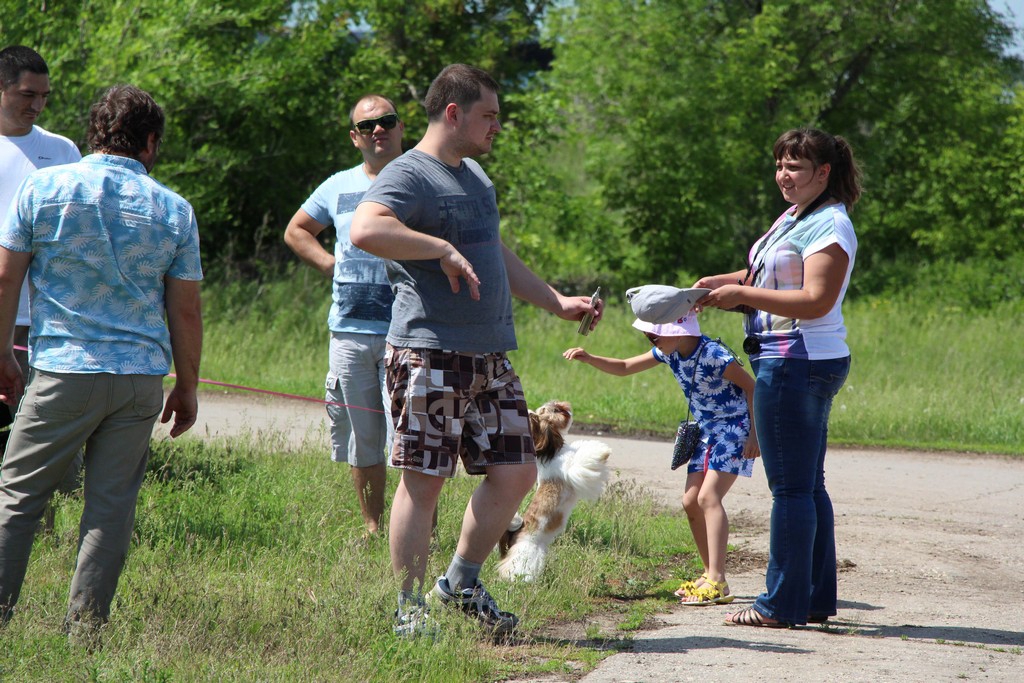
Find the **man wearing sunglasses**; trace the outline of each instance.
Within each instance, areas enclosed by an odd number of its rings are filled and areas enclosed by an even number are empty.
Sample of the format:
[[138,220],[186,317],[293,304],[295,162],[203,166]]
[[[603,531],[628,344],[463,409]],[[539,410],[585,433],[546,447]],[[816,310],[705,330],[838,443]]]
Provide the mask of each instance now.
[[388,274],[396,294],[385,360],[394,431],[390,463],[403,473],[393,502],[389,528],[393,571],[400,586],[395,632],[403,637],[431,633],[433,628],[423,595],[433,516],[445,480],[454,476],[460,459],[469,474],[484,475],[466,509],[456,552],[444,575],[434,582],[428,600],[459,608],[495,635],[506,636],[519,622],[514,614],[501,610],[479,580],[480,568],[536,480],[535,450],[523,388],[505,352],[517,348],[511,303],[513,295],[568,320],[580,320],[589,313],[600,319],[601,303],[591,304],[589,296],[564,296],[539,278],[502,242],[494,184],[472,158],[490,152],[494,136],[500,131],[498,85],[486,72],[465,64],[447,66],[430,85],[424,103],[428,120],[427,132],[418,145],[386,168],[364,197],[353,218],[351,234],[354,244],[387,259]]
[[[359,165],[331,176],[316,189],[289,222],[284,237],[286,244],[307,264],[333,279],[332,303],[327,321],[330,332],[329,369],[326,379],[327,412],[331,421],[332,460],[349,464],[367,534],[377,533],[385,504],[386,448],[390,420],[386,412],[383,392],[385,336],[389,326],[393,297],[382,260],[352,245],[348,233],[356,205],[383,167],[401,154],[404,124],[400,121],[392,101],[382,95],[372,94],[360,98],[350,112],[349,138],[364,160]],[[317,236],[331,224],[337,233],[333,256],[320,245]]]

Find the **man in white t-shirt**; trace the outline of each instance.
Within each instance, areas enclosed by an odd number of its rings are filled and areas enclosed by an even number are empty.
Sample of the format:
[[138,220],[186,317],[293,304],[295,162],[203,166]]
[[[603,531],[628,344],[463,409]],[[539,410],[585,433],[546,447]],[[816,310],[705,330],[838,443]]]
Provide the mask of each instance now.
[[[387,437],[392,434],[383,394],[385,338],[389,328],[393,296],[383,260],[352,245],[348,232],[356,206],[384,166],[402,154],[403,125],[391,100],[379,94],[366,94],[357,101],[349,114],[349,139],[363,157],[363,163],[330,176],[309,197],[291,219],[285,231],[284,241],[305,263],[333,279],[332,305],[327,319],[330,332],[329,369],[326,379],[327,410],[331,423],[332,461],[349,463],[367,534],[378,533],[385,502]],[[336,229],[334,255],[327,251],[316,238],[331,224]]]
[[[13,202],[16,192],[24,178],[36,169],[80,161],[80,150],[67,138],[51,133],[34,124],[45,107],[50,90],[47,64],[37,52],[25,46],[9,46],[0,51],[0,223]],[[27,347],[29,319],[29,288],[26,281],[21,290],[15,332],[15,346]],[[0,428],[11,424],[16,407],[3,405],[0,409]],[[26,376],[28,367],[27,351],[16,350],[16,354]],[[5,450],[10,431],[1,431],[0,436],[0,452]],[[74,478],[79,470],[74,467]]]

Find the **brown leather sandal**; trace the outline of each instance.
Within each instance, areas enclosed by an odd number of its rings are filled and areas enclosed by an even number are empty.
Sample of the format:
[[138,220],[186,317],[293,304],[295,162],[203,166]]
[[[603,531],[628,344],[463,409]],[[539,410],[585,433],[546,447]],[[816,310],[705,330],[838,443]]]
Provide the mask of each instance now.
[[788,628],[790,625],[769,618],[761,614],[752,607],[748,607],[737,612],[726,615],[725,623],[728,625],[741,626],[748,626],[770,628]]

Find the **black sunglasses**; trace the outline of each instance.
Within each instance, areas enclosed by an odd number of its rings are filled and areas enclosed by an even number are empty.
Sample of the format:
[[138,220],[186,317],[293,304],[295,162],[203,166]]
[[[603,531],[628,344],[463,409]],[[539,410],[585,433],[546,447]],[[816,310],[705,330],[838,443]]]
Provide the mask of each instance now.
[[354,123],[354,129],[363,135],[371,135],[378,125],[387,130],[391,130],[395,128],[399,121],[399,116],[395,113],[390,113],[374,119],[367,119]]
[[660,338],[659,336],[652,333],[644,333],[646,337],[652,344],[657,344]]

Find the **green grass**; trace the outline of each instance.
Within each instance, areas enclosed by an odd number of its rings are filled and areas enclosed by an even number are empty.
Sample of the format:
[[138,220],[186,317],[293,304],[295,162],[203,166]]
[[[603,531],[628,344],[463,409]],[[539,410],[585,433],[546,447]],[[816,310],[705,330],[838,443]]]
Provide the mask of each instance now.
[[[329,461],[321,447],[285,452],[272,439],[204,443],[188,436],[180,441],[156,443],[137,511],[135,537],[101,650],[91,655],[70,646],[59,633],[73,564],[81,497],[59,498],[54,532],[38,536],[18,612],[3,633],[0,680],[182,681],[201,680],[232,681],[358,680],[375,681],[485,681],[523,675],[591,669],[646,616],[667,606],[660,584],[694,556],[684,516],[657,511],[651,497],[631,485],[614,482],[600,502],[579,505],[562,539],[553,547],[548,570],[536,584],[510,584],[497,578],[489,561],[482,577],[501,605],[520,614],[523,641],[514,645],[494,645],[460,615],[440,615],[445,626],[437,643],[398,641],[391,632],[395,593],[385,538],[363,541],[361,519],[346,468]],[[444,488],[428,576],[440,575],[452,555],[465,504],[477,480],[461,476]]]
[[[979,310],[902,298],[867,298],[848,302],[844,309],[853,361],[850,377],[834,403],[830,428],[830,442],[839,444],[1024,454],[1024,349],[1024,304],[1007,300]],[[633,319],[621,295],[610,295],[605,319],[589,337],[576,335],[575,325],[523,304],[516,307],[517,332],[520,349],[511,355],[532,406],[553,398],[572,401],[578,422],[605,425],[620,433],[651,433],[669,438],[687,409],[682,394],[667,368],[659,367],[624,379],[604,374],[588,366],[563,360],[562,351],[578,344],[599,355],[626,357],[650,350],[641,334],[629,326]],[[309,268],[296,268],[283,280],[267,284],[208,284],[205,295],[207,331],[202,376],[220,381],[317,397],[321,395],[327,360],[326,314],[329,304],[329,284]],[[742,320],[740,315],[711,310],[700,315],[703,331],[739,350],[742,344]]]
[[862,444],[1024,454],[1024,376],[1019,369],[1024,366],[1024,350],[1018,340],[1024,331],[1021,303],[1003,304],[979,312],[952,307],[936,308],[876,299],[852,305],[849,325],[854,356],[850,378],[835,402],[831,422],[831,431],[839,441]]
[[202,363],[202,377],[219,381],[309,396],[322,397],[327,364],[329,335],[326,324],[330,301],[330,281],[309,268],[292,267],[283,279],[268,283],[223,280],[204,283],[203,299],[205,336]]

